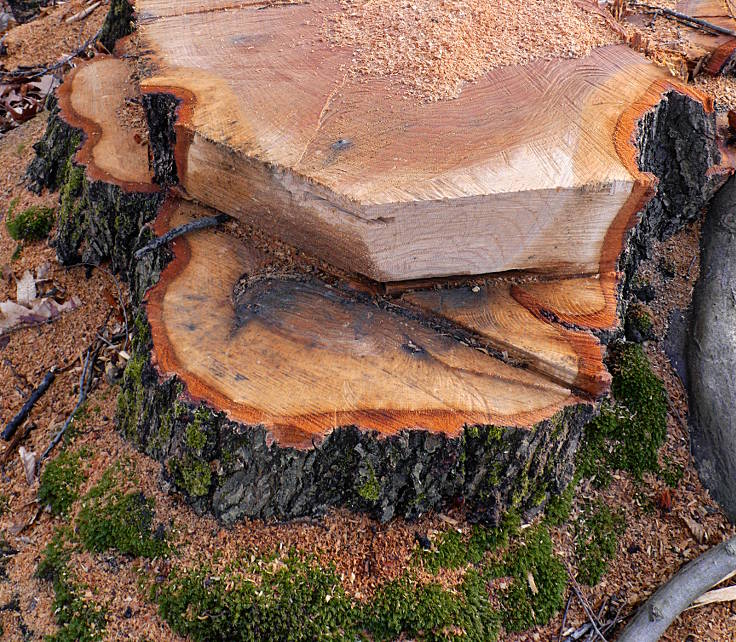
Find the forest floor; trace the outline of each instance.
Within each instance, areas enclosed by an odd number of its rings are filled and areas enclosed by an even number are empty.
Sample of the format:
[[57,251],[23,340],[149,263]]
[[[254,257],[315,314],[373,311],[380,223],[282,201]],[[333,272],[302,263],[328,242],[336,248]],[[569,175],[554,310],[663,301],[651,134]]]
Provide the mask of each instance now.
[[[53,456],[65,450],[83,453],[83,478],[66,515],[55,516],[38,501],[39,480],[29,483],[17,451],[5,458],[0,444],[0,632],[2,640],[34,640],[57,631],[52,583],[34,577],[42,553],[59,527],[75,523],[84,505],[82,499],[116,463],[132,471],[125,490],[139,490],[154,502],[156,519],[174,533],[179,564],[223,564],[245,555],[265,555],[295,547],[314,556],[323,564],[333,563],[347,593],[359,601],[369,598],[381,586],[414,564],[417,576],[449,587],[457,581],[457,569],[441,569],[435,574],[416,561],[417,534],[436,542],[445,531],[471,529],[460,509],[407,522],[398,518],[386,524],[344,511],[331,511],[324,519],[278,525],[249,520],[227,530],[210,517],[198,517],[164,481],[159,464],[136,451],[115,429],[114,420],[118,385],[102,378],[88,399],[83,419],[76,420],[73,436],[60,445]],[[654,370],[663,380],[672,403],[668,419],[668,435],[659,458],[673,468],[681,467],[682,476],[673,489],[657,476],[646,474],[642,482],[615,471],[610,486],[598,489],[593,480],[584,480],[577,489],[570,517],[564,525],[551,527],[555,555],[576,569],[576,525],[586,505],[599,501],[624,515],[626,525],[618,534],[615,556],[600,582],[580,589],[596,613],[614,597],[625,617],[683,564],[736,532],[702,486],[690,460],[685,390],[663,348],[672,311],[687,308],[698,272],[699,230],[698,222],[657,247],[654,258],[640,267],[640,278],[654,286],[655,298],[647,305],[654,323],[655,338],[643,344]],[[27,452],[41,453],[76,405],[83,353],[110,314],[119,315],[117,285],[105,271],[60,267],[47,240],[24,244],[19,252],[4,223],[0,224],[0,301],[16,298],[16,283],[26,271],[48,271],[47,282],[61,301],[77,296],[82,305],[48,323],[0,335],[0,424],[13,417],[52,366],[61,370],[50,388],[32,410],[29,421],[32,428],[22,445]],[[69,563],[85,590],[83,599],[105,606],[105,640],[179,640],[149,597],[149,587],[168,572],[172,561],[162,558],[149,559],[111,552],[95,553],[75,549]],[[0,222],[16,199],[16,212],[33,205],[58,206],[58,193],[34,195],[25,188],[24,173],[45,128],[46,115],[42,113],[0,137]],[[41,19],[22,26],[22,40],[10,31],[8,41],[24,43],[4,64],[37,63],[40,55],[54,61],[98,29],[106,9],[102,6],[70,34],[56,20]],[[689,610],[679,617],[663,639],[673,641],[736,640],[736,604],[724,603]],[[511,642],[559,640],[589,620],[570,586],[565,595],[568,613],[559,612],[547,625],[500,637]],[[69,15],[86,4],[77,0],[49,11]],[[719,80],[719,92],[736,92],[735,80]]]

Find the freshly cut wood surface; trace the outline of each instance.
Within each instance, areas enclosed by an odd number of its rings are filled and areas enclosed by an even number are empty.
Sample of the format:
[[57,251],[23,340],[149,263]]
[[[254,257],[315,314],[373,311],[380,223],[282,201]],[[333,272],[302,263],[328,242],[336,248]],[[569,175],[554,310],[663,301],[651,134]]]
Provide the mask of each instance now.
[[[183,236],[174,242],[175,257],[148,296],[147,310],[154,342],[153,355],[161,374],[178,374],[193,398],[204,400],[240,422],[264,424],[280,444],[306,448],[337,426],[352,424],[387,435],[404,428],[420,428],[457,436],[466,424],[481,423],[527,426],[550,416],[565,405],[581,400],[570,389],[528,369],[516,367],[448,336],[447,331],[391,308],[383,308],[364,295],[330,286],[316,279],[270,267],[265,256],[227,232],[206,230]],[[202,207],[182,201],[169,201],[157,225],[157,233],[202,214]]]
[[524,291],[523,286],[501,281],[483,286],[421,291],[405,294],[403,299],[407,302],[445,317],[491,340],[493,346],[525,364],[528,368],[562,384],[579,389],[596,396],[608,389],[611,377],[602,362],[602,347],[598,339],[588,332],[569,330],[545,317],[543,312],[554,313],[547,305],[536,309],[531,305],[527,308],[523,302],[532,299],[517,296]]
[[135,133],[125,125],[126,101],[137,91],[131,79],[131,71],[126,61],[108,56],[97,56],[91,61],[80,65],[68,75],[58,92],[59,105],[62,117],[67,123],[84,131],[85,140],[76,157],[77,162],[86,166],[88,177],[92,180],[100,180],[117,185],[128,191],[146,192],[159,190],[152,182],[152,176],[149,169],[148,146],[135,138]]
[[173,93],[183,100],[177,127],[176,164],[181,184],[191,196],[347,270],[356,271],[383,282],[453,275],[529,270],[551,275],[569,276],[613,272],[625,232],[652,191],[653,177],[639,173],[635,160],[636,120],[673,87],[663,71],[625,46],[603,47],[580,59],[542,61],[494,70],[464,88],[457,99],[425,103],[405,97],[396,78],[364,78],[351,73],[352,49],[327,45],[323,36],[325,18],[341,9],[337,1],[246,5],[213,1],[177,6],[155,0],[137,0],[141,51],[150,51],[155,73],[142,83],[143,91]]
[[[733,73],[734,59],[736,52],[736,38],[726,35],[719,35],[707,33],[702,30],[684,28],[683,32],[686,38],[695,45],[711,53],[710,57],[704,66],[705,71],[713,75],[717,75],[721,73]],[[676,10],[687,15],[702,19],[732,31],[736,31],[736,0],[678,0],[675,6]]]

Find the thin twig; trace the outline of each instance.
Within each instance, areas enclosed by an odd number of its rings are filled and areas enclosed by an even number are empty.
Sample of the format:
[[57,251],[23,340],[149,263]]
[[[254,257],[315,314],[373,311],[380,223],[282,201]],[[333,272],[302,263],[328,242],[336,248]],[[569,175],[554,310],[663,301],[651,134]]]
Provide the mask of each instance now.
[[628,6],[636,8],[640,8],[650,13],[660,14],[666,17],[680,22],[688,26],[707,30],[717,34],[736,37],[736,32],[699,18],[687,15],[667,8],[650,5],[645,3],[631,2]]
[[80,378],[80,391],[77,403],[72,411],[60,429],[56,434],[49,445],[40,457],[37,463],[39,467],[61,440],[69,426],[74,419],[77,412],[86,400],[89,391],[94,377],[94,364],[100,349],[98,345],[93,351],[92,347],[87,349],[84,365]]
[[97,264],[86,262],[82,262],[67,266],[68,268],[81,267],[90,267],[95,268],[105,273],[112,279],[117,291],[118,299],[118,304],[123,316],[125,328],[125,340],[122,348],[122,352],[126,350],[129,339],[130,332],[126,306],[125,305],[122,290],[116,277],[113,272]]
[[6,426],[2,433],[2,440],[9,441],[18,428],[24,421],[39,398],[44,394],[55,378],[56,368],[52,367],[46,375],[39,386],[35,388],[28,399],[24,404],[20,410]]
[[102,26],[95,34],[86,41],[76,50],[55,64],[47,66],[34,68],[20,72],[12,72],[3,74],[0,78],[3,80],[14,79],[21,77],[29,80],[38,77],[43,76],[64,66],[82,53],[93,43],[98,39],[102,32]]
[[557,642],[561,642],[563,633],[564,631],[569,609],[571,604],[572,598],[572,593],[570,593],[568,597],[566,605],[564,611],[562,622],[559,631]]
[[582,594],[569,566],[566,563],[566,568],[570,579],[572,588],[574,592],[585,612],[596,634],[603,642],[607,642],[606,638],[604,637],[599,628],[594,614],[587,601]]
[[200,218],[172,229],[161,236],[155,238],[134,253],[134,258],[139,260],[147,253],[156,250],[176,238],[187,233],[219,225],[225,222],[229,217],[224,214],[220,214],[213,216]]

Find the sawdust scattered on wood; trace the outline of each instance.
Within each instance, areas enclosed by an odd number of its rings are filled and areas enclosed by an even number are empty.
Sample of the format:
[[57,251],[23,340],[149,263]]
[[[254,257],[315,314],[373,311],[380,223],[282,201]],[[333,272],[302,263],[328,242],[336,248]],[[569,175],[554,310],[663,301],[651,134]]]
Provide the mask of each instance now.
[[533,60],[582,57],[596,47],[619,43],[621,39],[595,10],[582,1],[562,0],[552,3],[541,0],[501,0],[497,2],[478,2],[474,0],[342,0],[342,10],[325,20],[323,32],[328,42],[335,46],[355,47],[352,71],[358,75],[388,77],[397,80],[411,93],[428,100],[457,97],[464,84],[475,80],[494,68],[527,63]]

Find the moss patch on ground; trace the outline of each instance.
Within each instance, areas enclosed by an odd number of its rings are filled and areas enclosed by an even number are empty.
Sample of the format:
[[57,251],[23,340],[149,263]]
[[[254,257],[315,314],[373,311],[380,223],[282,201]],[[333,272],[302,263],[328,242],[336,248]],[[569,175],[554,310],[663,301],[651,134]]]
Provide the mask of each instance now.
[[291,552],[284,560],[274,558],[253,563],[235,565],[216,573],[209,567],[173,573],[165,584],[153,586],[153,597],[158,602],[161,614],[177,632],[197,641],[237,640],[280,641],[313,640],[354,640],[358,639],[393,640],[403,635],[413,639],[430,641],[460,639],[490,641],[496,639],[499,617],[490,606],[486,582],[478,572],[471,570],[454,590],[448,590],[435,583],[421,584],[408,574],[383,586],[368,603],[359,603],[345,594],[333,567],[321,568],[312,560]]
[[576,554],[578,566],[578,580],[591,586],[597,584],[607,570],[608,562],[614,558],[617,552],[619,535],[624,531],[626,524],[624,516],[621,512],[612,510],[605,504],[599,501],[593,504],[589,503],[585,506],[583,513],[578,519],[575,524]]
[[84,587],[77,582],[68,565],[72,549],[70,529],[61,529],[56,531],[51,541],[44,550],[36,572],[36,577],[53,582],[54,597],[52,608],[55,620],[59,627],[56,633],[46,637],[47,642],[96,642],[103,639],[106,625],[106,610],[104,606],[84,596]]
[[496,565],[490,569],[491,575],[498,577],[511,577],[512,583],[502,596],[502,623],[507,631],[522,631],[537,625],[545,624],[562,608],[568,577],[564,566],[554,553],[549,531],[543,524],[525,532],[524,536],[510,548],[501,564]]
[[17,198],[11,202],[6,219],[6,226],[8,233],[13,240],[31,242],[41,240],[47,237],[53,225],[54,217],[54,211],[52,208],[39,206],[32,206],[19,213],[15,214],[15,210],[18,200]]
[[83,459],[90,454],[84,449],[76,452],[64,451],[54,459],[45,465],[41,473],[38,494],[39,501],[42,506],[47,506],[53,515],[62,515],[67,513],[78,497],[80,487],[85,478]]
[[76,524],[78,537],[85,548],[93,552],[102,552],[113,549],[125,554],[140,557],[152,558],[167,555],[170,547],[162,527],[154,529],[153,524],[155,515],[153,501],[141,493],[135,491],[125,493],[118,488],[119,482],[114,469],[108,469],[100,481],[85,497],[78,515]]
[[609,366],[613,379],[612,384],[613,402],[603,402],[599,415],[586,426],[585,441],[578,458],[578,472],[583,477],[594,478],[599,486],[606,486],[610,481],[611,471],[620,470],[628,472],[637,480],[641,480],[644,473],[659,473],[658,451],[665,441],[667,426],[667,406],[666,393],[663,382],[655,375],[640,345],[629,343],[619,343],[609,349]]

